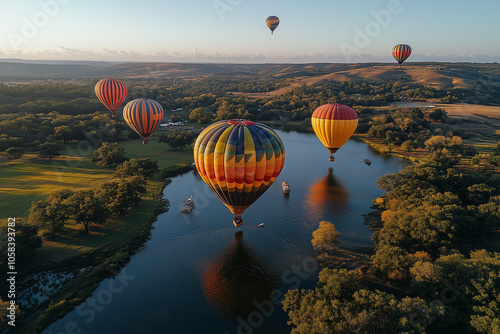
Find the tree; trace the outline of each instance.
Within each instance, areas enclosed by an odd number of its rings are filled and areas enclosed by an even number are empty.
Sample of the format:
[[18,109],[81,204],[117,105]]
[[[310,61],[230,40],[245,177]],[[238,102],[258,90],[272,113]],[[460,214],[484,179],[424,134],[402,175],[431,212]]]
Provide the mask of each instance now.
[[117,172],[116,170],[115,176],[119,178],[123,178],[133,176],[139,176],[148,179],[155,175],[159,172],[157,161],[153,161],[149,158],[141,158],[137,159],[133,159],[126,161],[121,165],[117,167]]
[[431,165],[433,165],[444,168],[450,168],[454,166],[460,162],[460,158],[458,156],[454,155],[451,153],[446,149],[441,149],[443,150],[436,151],[429,155],[425,157],[425,163]]
[[49,234],[54,235],[61,233],[64,229],[65,225],[71,214],[71,209],[68,203],[68,198],[72,196],[73,192],[69,189],[64,189],[53,193],[44,201],[33,202],[30,211],[29,220],[30,224],[38,224],[49,228]]
[[69,205],[71,206],[73,218],[77,224],[83,224],[86,233],[89,233],[89,226],[92,224],[101,224],[105,223],[109,215],[108,211],[101,202],[95,195],[94,191],[90,190],[81,190],[74,193],[68,200]]
[[446,137],[440,135],[438,136],[433,136],[426,141],[425,142],[425,147],[429,150],[433,152],[433,151],[440,150],[446,147],[447,146]]
[[71,140],[73,140],[73,132],[69,125],[62,125],[64,126],[55,127],[54,130],[54,136],[56,139],[63,140],[65,144],[66,143]]
[[93,152],[93,161],[97,161],[97,166],[106,166],[110,167],[114,165],[118,165],[124,162],[129,159],[125,155],[125,149],[116,143],[103,142],[101,147]]
[[408,141],[403,142],[401,146],[401,147],[405,152],[410,153],[418,148],[418,144],[414,141],[410,140],[406,140]]
[[38,146],[39,157],[46,158],[47,156],[50,160],[54,157],[60,156],[60,149],[58,144],[54,142],[46,142]]
[[428,115],[429,119],[434,122],[442,122],[446,119],[447,113],[444,109],[440,108],[436,108],[429,112]]
[[95,196],[101,204],[105,206],[108,212],[121,216],[126,214],[129,209],[139,203],[141,194],[145,193],[146,189],[144,186],[145,180],[141,177],[136,176],[120,180],[107,182],[95,191]]
[[475,169],[480,170],[485,170],[492,169],[493,167],[498,165],[498,160],[493,156],[489,154],[476,154],[471,160],[471,164]]
[[[15,221],[16,225],[15,228],[16,258],[23,259],[33,254],[36,248],[42,247],[42,240],[38,235],[38,226],[36,226],[24,223],[21,218],[16,218]],[[4,254],[5,256],[0,257],[0,269],[7,271],[7,254],[9,250],[9,243],[8,234],[9,232],[7,223],[0,227],[0,254]]]
[[177,131],[167,135],[163,134],[159,136],[159,143],[163,142],[168,144],[172,149],[183,148],[184,146],[192,144],[195,138],[196,139],[197,138],[197,134],[192,132],[181,132]]
[[313,237],[311,242],[313,246],[316,251],[330,251],[336,249],[340,243],[340,238],[341,234],[337,231],[335,227],[332,223],[325,221],[321,221],[319,224],[319,228],[312,233]]
[[198,108],[194,108],[189,114],[189,119],[197,121],[200,124],[208,124],[212,122],[215,116],[213,112],[207,108],[199,107]]
[[25,153],[25,149],[22,147],[9,147],[5,152],[9,157],[14,158],[19,158]]

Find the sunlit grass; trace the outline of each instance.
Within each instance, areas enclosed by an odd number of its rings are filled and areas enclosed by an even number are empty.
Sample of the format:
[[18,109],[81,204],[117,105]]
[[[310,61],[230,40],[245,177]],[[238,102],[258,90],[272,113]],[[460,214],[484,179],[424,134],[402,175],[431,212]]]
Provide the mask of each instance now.
[[31,202],[43,199],[53,192],[59,190],[68,188],[72,190],[92,189],[97,187],[111,178],[114,170],[98,167],[87,157],[69,157],[53,159],[41,159],[32,154],[28,154],[19,159],[5,159],[0,164],[0,219],[4,220],[8,217],[18,217],[27,218]]
[[188,146],[181,150],[174,150],[164,143],[158,143],[157,138],[151,137],[148,144],[143,144],[141,140],[134,140],[120,143],[120,145],[124,147],[126,155],[130,158],[144,158],[149,157],[153,160],[157,160],[160,170],[176,164],[186,164],[194,162],[192,148]]

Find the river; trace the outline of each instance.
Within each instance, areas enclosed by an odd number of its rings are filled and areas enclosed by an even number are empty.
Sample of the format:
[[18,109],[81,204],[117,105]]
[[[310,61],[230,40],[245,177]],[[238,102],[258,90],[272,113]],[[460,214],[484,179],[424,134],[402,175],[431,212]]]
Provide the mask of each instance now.
[[[329,154],[314,134],[278,131],[286,150],[285,166],[277,181],[243,215],[244,223],[238,230],[233,226],[231,213],[209,190],[195,171],[174,178],[163,192],[171,204],[170,210],[158,217],[148,241],[114,279],[104,280],[87,301],[45,330],[44,334],[75,333],[188,333],[232,334],[237,333],[290,333],[286,314],[277,303],[288,289],[314,287],[318,272],[311,245],[312,233],[323,219],[334,223],[341,236],[341,248],[350,249],[371,245],[371,232],[363,223],[362,215],[369,212],[373,200],[383,193],[375,184],[381,176],[399,171],[409,164],[396,158],[380,154],[362,142],[351,139],[335,154],[336,162],[328,162]],[[195,201],[195,209],[189,214],[179,212],[184,200],[192,195]],[[281,189],[281,180],[289,180],[291,189],[289,196],[284,196]],[[364,163],[365,157],[373,163],[369,166]],[[256,226],[263,221],[263,229]]]

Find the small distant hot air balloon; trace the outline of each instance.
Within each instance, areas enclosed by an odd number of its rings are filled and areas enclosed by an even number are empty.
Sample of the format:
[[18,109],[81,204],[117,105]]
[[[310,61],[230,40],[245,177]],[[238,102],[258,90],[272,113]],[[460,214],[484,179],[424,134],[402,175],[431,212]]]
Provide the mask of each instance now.
[[208,186],[230,210],[235,215],[233,222],[237,228],[243,223],[241,216],[245,210],[259,198],[271,185],[279,175],[284,165],[285,153],[283,143],[277,134],[268,126],[250,121],[238,119],[239,120],[225,120],[214,123],[201,132],[194,145],[194,161],[198,171],[203,180]]
[[410,46],[405,44],[399,44],[395,46],[394,46],[392,50],[392,54],[399,64],[399,67],[411,54],[412,50]]
[[347,142],[357,128],[358,120],[357,113],[350,107],[340,104],[326,104],[317,108],[312,114],[311,121],[313,129],[317,136],[323,144],[331,153],[330,161],[334,161],[333,153],[334,153],[343,145]]
[[127,124],[144,139],[143,143],[148,144],[148,138],[159,126],[164,116],[164,111],[161,105],[156,101],[148,99],[139,98],[129,102],[125,106],[123,112],[123,116]]
[[111,112],[113,117],[115,117],[115,112],[119,107],[125,100],[127,96],[128,91],[126,85],[122,81],[114,79],[101,79],[95,86],[95,92],[98,98]]
[[272,35],[274,31],[278,26],[280,22],[279,18],[276,16],[270,16],[266,19],[266,23],[268,27],[271,31]]

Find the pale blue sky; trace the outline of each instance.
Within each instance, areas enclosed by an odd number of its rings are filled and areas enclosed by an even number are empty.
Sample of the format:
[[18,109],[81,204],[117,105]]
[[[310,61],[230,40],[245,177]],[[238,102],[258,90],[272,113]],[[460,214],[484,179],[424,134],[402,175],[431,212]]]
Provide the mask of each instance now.
[[[0,58],[104,60],[125,61],[249,62],[342,62],[391,61],[391,47],[399,43],[406,43],[412,46],[413,54],[409,61],[499,61],[500,0],[317,0],[148,0],[135,1],[129,0],[0,0]],[[282,22],[273,36],[266,26],[264,21],[268,15],[277,15]]]

